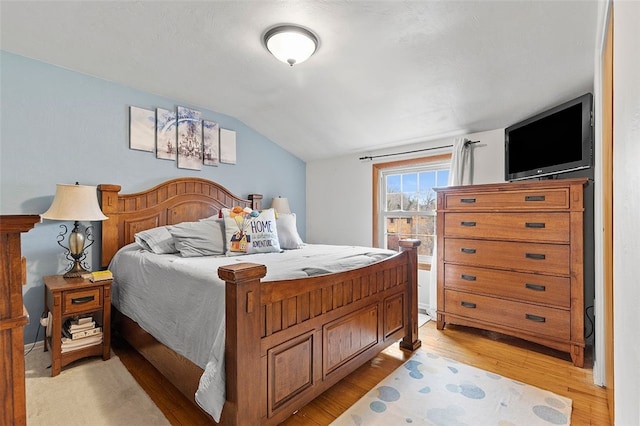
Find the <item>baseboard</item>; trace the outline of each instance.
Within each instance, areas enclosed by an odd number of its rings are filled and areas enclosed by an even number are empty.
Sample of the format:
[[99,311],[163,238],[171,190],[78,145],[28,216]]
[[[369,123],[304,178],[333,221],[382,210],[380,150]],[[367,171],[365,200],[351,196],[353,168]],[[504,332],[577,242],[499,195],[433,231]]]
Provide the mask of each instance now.
[[33,350],[44,350],[44,340],[41,340],[34,343],[29,343],[24,345],[24,353],[26,354],[28,351]]
[[433,308],[429,305],[421,303],[419,303],[418,306],[418,312],[426,314],[432,318],[436,318],[436,309]]

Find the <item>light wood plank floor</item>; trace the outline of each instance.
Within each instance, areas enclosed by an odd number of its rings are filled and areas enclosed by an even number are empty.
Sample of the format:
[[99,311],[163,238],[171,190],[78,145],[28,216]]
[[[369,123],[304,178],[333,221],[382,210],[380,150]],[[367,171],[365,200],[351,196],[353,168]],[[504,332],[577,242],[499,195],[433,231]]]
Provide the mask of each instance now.
[[[437,354],[569,397],[573,400],[572,426],[589,425],[610,426],[606,390],[593,384],[592,369],[592,358],[588,350],[585,356],[585,368],[573,367],[569,355],[531,343],[498,334],[465,327],[449,325],[442,331],[437,330],[433,320],[420,327],[419,334],[424,348]],[[327,425],[378,383],[410,357],[411,353],[400,350],[398,345],[394,345],[347,377],[286,420],[282,425]],[[116,354],[173,425],[189,426],[210,424],[209,418],[192,404],[137,353],[124,343],[115,341],[113,347]]]

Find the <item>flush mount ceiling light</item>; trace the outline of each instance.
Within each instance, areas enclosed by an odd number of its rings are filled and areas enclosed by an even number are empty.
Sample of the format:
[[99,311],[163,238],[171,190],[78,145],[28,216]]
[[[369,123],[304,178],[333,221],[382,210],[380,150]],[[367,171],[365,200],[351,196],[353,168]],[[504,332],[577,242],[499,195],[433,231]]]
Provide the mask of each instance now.
[[264,36],[264,42],[266,47],[277,59],[290,65],[299,64],[311,57],[318,47],[318,38],[310,31],[304,28],[294,25],[281,25],[273,28],[267,31]]

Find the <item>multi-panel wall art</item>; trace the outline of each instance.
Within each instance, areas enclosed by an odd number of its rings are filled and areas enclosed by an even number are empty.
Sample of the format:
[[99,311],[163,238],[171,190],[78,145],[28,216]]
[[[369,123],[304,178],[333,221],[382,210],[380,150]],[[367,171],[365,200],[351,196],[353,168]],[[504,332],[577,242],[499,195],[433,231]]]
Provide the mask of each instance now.
[[219,124],[209,120],[202,120],[200,111],[180,106],[174,111],[158,108],[155,111],[130,105],[130,149],[155,152],[157,158],[162,159],[176,161],[179,168],[195,170],[201,170],[202,165],[216,166],[220,163],[231,164],[236,164],[236,131],[220,128]]

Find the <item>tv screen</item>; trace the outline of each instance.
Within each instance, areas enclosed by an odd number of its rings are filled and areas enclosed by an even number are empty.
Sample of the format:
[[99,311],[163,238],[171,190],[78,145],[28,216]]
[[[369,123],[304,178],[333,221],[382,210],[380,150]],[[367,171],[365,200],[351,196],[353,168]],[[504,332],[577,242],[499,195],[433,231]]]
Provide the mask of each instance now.
[[515,124],[505,129],[505,180],[509,181],[539,177],[552,177],[557,174],[592,167],[592,95],[589,93]]

